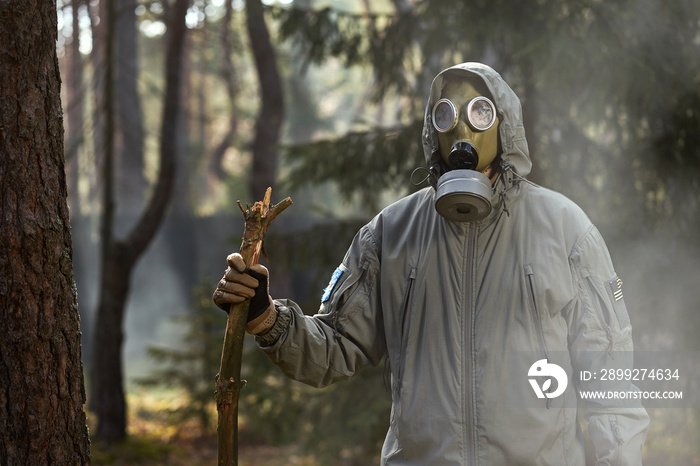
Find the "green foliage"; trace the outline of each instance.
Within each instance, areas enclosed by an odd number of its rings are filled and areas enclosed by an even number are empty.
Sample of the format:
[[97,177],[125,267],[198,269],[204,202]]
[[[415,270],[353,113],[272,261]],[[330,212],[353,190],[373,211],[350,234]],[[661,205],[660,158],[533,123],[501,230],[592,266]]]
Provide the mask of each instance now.
[[660,197],[648,197],[650,211],[666,222],[674,225],[677,229],[693,236],[697,228],[698,212],[700,208],[700,130],[700,93],[696,90],[690,90],[675,99],[669,112],[664,119],[658,121],[659,133],[652,143],[654,152],[660,155],[654,161],[654,167],[660,178],[655,181],[666,196]]
[[[289,424],[288,438],[302,441],[306,450],[314,455],[321,464],[339,464],[341,459],[347,464],[375,464],[389,423],[391,396],[386,390],[383,378],[386,368],[381,365],[363,369],[352,378],[323,389],[316,389],[288,380],[273,368],[276,379],[273,386],[268,374],[268,389],[275,390],[279,387],[288,390],[285,396],[270,394],[261,398],[268,398],[269,417],[263,415],[269,429],[271,419],[284,423],[295,417],[296,425]],[[307,314],[314,314],[318,307],[322,290],[350,244],[353,237],[366,220],[351,220],[326,222],[315,225],[303,231],[285,235],[269,235],[266,246],[274,268],[272,274],[279,279],[281,274],[304,275],[308,277],[306,293],[301,293],[297,289],[295,294],[309,297],[300,303]],[[266,361],[260,361],[260,366],[269,370],[272,366]],[[258,405],[265,409],[265,403],[259,400]],[[261,354],[253,357],[267,359]],[[254,380],[260,380],[261,375],[256,375]],[[252,408],[261,413],[260,408]]]
[[339,57],[346,66],[351,66],[359,63],[369,48],[368,39],[366,32],[369,25],[369,18],[353,15],[341,14],[329,7],[318,10],[308,10],[299,8],[283,9],[274,9],[275,17],[281,20],[279,32],[282,39],[295,37],[308,66],[309,62],[317,64],[321,63],[330,55]]
[[331,464],[341,458],[352,458],[352,464],[378,464],[378,455],[388,428],[391,408],[391,396],[385,389],[383,381],[383,367],[365,368],[348,381],[341,382],[319,391],[308,399],[306,418],[310,429],[304,440],[306,447],[324,464]]
[[388,130],[382,129],[360,132],[352,132],[338,138],[312,142],[307,144],[283,147],[284,153],[292,167],[286,181],[293,187],[299,187],[308,184],[320,184],[331,180],[336,183],[343,198],[349,202],[355,194],[359,195],[362,204],[366,205],[369,211],[376,211],[379,205],[380,196],[386,189],[399,190],[409,187],[418,188],[410,183],[412,171],[419,166],[425,166],[424,157],[420,138],[422,123],[422,118],[406,126]]
[[382,368],[365,368],[348,381],[340,382],[323,389],[312,388],[289,379],[268,361],[266,356],[257,348],[249,346],[244,354],[244,373],[248,382],[242,393],[239,407],[241,418],[245,421],[241,430],[241,442],[260,441],[270,445],[282,445],[292,442],[301,442],[306,452],[313,455],[322,464],[339,464],[341,458],[356,465],[375,462],[388,426],[392,397],[384,390]]
[[176,447],[154,438],[138,436],[129,436],[124,440],[116,444],[109,446],[104,446],[97,444],[93,444],[91,451],[91,462],[94,466],[120,464],[120,465],[139,464],[156,464],[160,463],[171,454],[177,451]]
[[280,39],[294,41],[306,67],[309,63],[322,64],[329,57],[339,58],[346,67],[361,65],[369,65],[375,73],[375,97],[379,100],[392,90],[404,93],[410,87],[409,72],[414,69],[409,63],[414,59],[410,55],[418,22],[416,17],[410,9],[393,16],[384,13],[376,14],[370,12],[359,14],[336,10],[328,7],[317,10],[294,7],[289,9],[275,9],[275,16],[280,22]]
[[240,413],[244,423],[241,432],[241,442],[260,441],[270,445],[282,445],[292,442],[302,442],[305,453],[312,454],[321,464],[340,464],[342,459],[346,464],[375,464],[388,426],[391,403],[391,397],[384,389],[382,368],[365,368],[350,380],[337,383],[329,387],[321,389],[312,388],[291,380],[278,371],[256,347],[254,352],[245,353],[246,366],[244,370],[249,381],[242,393]]
[[[378,453],[388,424],[390,397],[384,388],[382,368],[366,368],[350,380],[322,390],[312,388],[289,379],[278,370],[257,347],[252,337],[248,337],[244,347],[242,375],[248,382],[241,392],[239,411],[241,421],[240,440],[242,444],[261,443],[278,446],[298,441],[323,464],[334,464],[341,460],[355,464],[364,464]],[[199,420],[203,434],[212,430],[213,375],[218,370],[226,315],[211,304],[210,295],[214,280],[206,278],[194,289],[195,303],[191,315],[177,317],[186,330],[181,344],[177,348],[149,347],[149,354],[160,366],[152,375],[138,380],[142,386],[184,389],[189,401],[158,409],[171,425],[180,425],[191,419]],[[265,246],[273,260],[273,285],[291,274],[306,274],[312,293],[302,306],[312,313],[317,309],[320,292],[353,236],[364,220],[319,224],[307,230],[286,235],[270,234]],[[309,272],[309,268],[316,268],[320,273]]]
[[[312,298],[304,304],[303,308],[316,306],[314,312],[318,308],[323,289],[327,283],[333,271],[339,263],[357,231],[366,223],[367,219],[363,218],[355,219],[335,219],[310,225],[299,231],[281,233],[272,231],[267,236],[265,246],[275,270],[275,277],[279,268],[283,274],[293,275],[297,273],[317,276],[321,281],[312,280]],[[299,295],[299,289],[295,294]]]
[[645,464],[700,464],[700,453],[697,448],[700,443],[700,416],[697,409],[658,409],[648,410],[651,420],[648,438],[644,448],[644,454]]
[[136,379],[137,384],[149,387],[178,387],[184,389],[189,399],[187,404],[166,410],[172,423],[182,423],[193,418],[198,420],[203,434],[212,429],[212,414],[210,410],[214,391],[214,374],[218,371],[221,355],[221,343],[225,328],[225,320],[222,316],[223,312],[214,306],[211,301],[211,285],[215,280],[205,279],[193,291],[195,304],[191,315],[175,317],[177,321],[183,323],[186,329],[181,346],[177,348],[158,346],[148,347],[148,355],[158,364],[158,368],[149,376]]
[[[369,66],[374,72],[373,90],[378,101],[395,91],[404,96],[403,113],[414,123],[421,119],[428,81],[438,70],[462,60],[486,61],[502,73],[521,98],[535,171],[532,178],[565,193],[593,212],[596,222],[613,228],[650,229],[682,211],[681,220],[669,224],[685,235],[696,229],[700,203],[686,201],[700,196],[696,170],[688,177],[688,163],[697,159],[697,89],[700,84],[700,37],[697,29],[700,13],[696,3],[685,1],[669,3],[659,0],[602,2],[598,0],[578,2],[506,1],[466,1],[426,0],[405,5],[392,14],[352,14],[327,8],[316,11],[292,7],[279,14],[284,38],[294,41],[303,58],[318,64],[334,56],[349,65]],[[337,181],[345,199],[358,192],[364,201],[389,181],[373,171],[404,174],[408,155],[420,152],[420,130],[404,121],[406,131],[396,128],[401,140],[381,145],[377,140],[382,130],[349,133],[335,141],[315,141],[305,148],[294,147],[292,184]],[[331,46],[322,39],[324,33],[331,33]],[[411,158],[412,163],[422,164],[422,157]],[[418,146],[408,148],[400,142],[407,141]],[[366,30],[364,38],[357,38],[361,28]],[[616,193],[608,193],[609,186],[616,186]],[[314,30],[306,23],[323,25]],[[341,169],[329,168],[336,161]],[[669,215],[656,215],[660,209]]]

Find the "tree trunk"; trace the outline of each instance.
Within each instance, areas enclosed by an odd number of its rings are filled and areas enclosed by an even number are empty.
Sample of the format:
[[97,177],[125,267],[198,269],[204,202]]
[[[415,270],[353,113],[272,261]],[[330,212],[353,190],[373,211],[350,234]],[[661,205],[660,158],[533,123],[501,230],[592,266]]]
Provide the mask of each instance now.
[[[104,159],[105,145],[104,137],[106,133],[105,126],[105,71],[106,67],[105,47],[108,42],[106,25],[109,21],[107,11],[112,0],[102,0],[96,5],[87,0],[86,4],[91,22],[92,42],[92,50],[90,56],[90,62],[92,70],[92,93],[93,97],[92,110],[93,119],[92,124],[92,133],[93,151],[91,163],[91,167],[98,167],[102,165]],[[93,168],[88,198],[90,205],[88,209],[92,212],[100,212],[100,200],[99,195],[101,187],[104,183],[102,176],[97,169]]]
[[133,264],[125,263],[126,253],[123,243],[113,243],[102,258],[103,263],[98,306],[93,333],[92,377],[91,390],[91,405],[97,417],[97,427],[93,435],[94,439],[110,444],[123,439],[126,435],[126,406],[122,370],[122,345],[124,337],[123,326],[125,309],[129,288],[130,274]]
[[260,84],[261,106],[255,128],[255,134],[252,146],[252,154],[251,193],[253,199],[261,199],[268,187],[274,187],[277,168],[277,147],[284,116],[284,104],[283,91],[274,51],[263,15],[263,8],[260,0],[249,0],[245,2],[246,8],[248,34],[255,61],[258,78]]
[[176,137],[175,146],[177,166],[181,167],[176,176],[172,198],[172,210],[177,216],[188,217],[192,216],[192,205],[190,198],[192,180],[197,172],[194,161],[188,149],[191,128],[189,114],[192,89],[191,83],[192,65],[191,55],[192,45],[191,36],[186,36],[183,44],[182,63],[180,69],[180,80],[178,117],[176,124]]
[[118,97],[116,101],[119,142],[117,171],[116,196],[119,200],[118,213],[126,214],[129,219],[135,217],[143,207],[147,183],[144,172],[144,133],[140,97],[138,91],[138,39],[139,33],[136,22],[135,9],[138,3],[134,0],[118,0],[116,7],[115,29],[116,51],[115,90]]
[[89,442],[83,407],[85,399],[81,357],[79,320],[72,264],[72,251],[64,167],[62,110],[60,100],[60,77],[55,45],[57,37],[57,13],[55,2],[32,3],[21,0],[0,1],[0,100],[2,107],[0,114],[0,200],[0,331],[0,464],[89,464]]
[[[110,443],[125,437],[126,421],[124,398],[121,385],[114,387],[114,376],[112,372],[112,365],[116,365],[120,368],[118,378],[121,383],[121,355],[120,350],[114,358],[111,338],[123,339],[121,325],[115,326],[112,305],[113,300],[103,297],[107,292],[105,282],[113,277],[113,273],[106,273],[106,264],[111,264],[113,242],[114,202],[114,140],[115,134],[114,111],[114,58],[115,0],[106,0],[105,4],[100,3],[101,17],[107,19],[101,29],[106,39],[100,48],[105,63],[103,77],[104,107],[100,113],[104,113],[104,142],[102,168],[102,186],[101,255],[102,272],[99,293],[100,294],[93,333],[92,372],[90,407],[98,416],[98,425],[94,436]],[[102,390],[103,379],[109,379],[110,388]],[[112,391],[119,392],[120,398],[110,396]],[[120,316],[116,323],[122,322]]]
[[528,178],[535,183],[542,183],[542,175],[538,157],[539,139],[539,132],[536,130],[539,126],[539,112],[537,107],[539,100],[535,76],[531,60],[526,59],[522,61],[521,68],[524,80],[524,88],[522,100],[522,106],[523,122],[525,129],[530,157],[533,162]]
[[83,65],[79,41],[80,34],[79,17],[79,11],[83,0],[72,0],[72,20],[73,28],[72,41],[67,51],[66,69],[67,73],[67,84],[66,88],[67,104],[65,111],[68,123],[68,130],[66,134],[66,173],[68,188],[68,204],[75,215],[80,212],[78,185],[79,177],[79,150],[84,141],[83,85]]
[[[150,243],[162,222],[171,197],[175,175],[176,130],[179,108],[183,46],[186,31],[185,18],[190,0],[177,0],[171,9],[168,23],[166,61],[166,88],[160,139],[160,162],[159,175],[150,200],[139,220],[124,240],[113,240],[111,225],[113,214],[109,195],[105,196],[101,282],[94,331],[91,403],[97,416],[98,426],[95,435],[96,439],[110,444],[126,437],[126,407],[123,388],[121,350],[125,307],[128,296],[131,273],[137,261]],[[106,173],[105,190],[109,192],[112,174]],[[107,72],[106,101],[110,100],[110,80]],[[106,159],[105,167],[111,163]],[[107,139],[112,138],[107,131]]]
[[227,131],[219,143],[215,145],[213,151],[210,155],[208,172],[214,175],[215,179],[219,181],[223,180],[225,174],[222,165],[224,156],[227,150],[230,146],[238,128],[238,116],[235,105],[235,100],[240,88],[233,61],[233,55],[234,47],[232,37],[233,5],[232,2],[226,2],[224,19],[223,19],[221,40],[222,54],[221,74],[226,86],[228,102],[230,111],[229,120]]

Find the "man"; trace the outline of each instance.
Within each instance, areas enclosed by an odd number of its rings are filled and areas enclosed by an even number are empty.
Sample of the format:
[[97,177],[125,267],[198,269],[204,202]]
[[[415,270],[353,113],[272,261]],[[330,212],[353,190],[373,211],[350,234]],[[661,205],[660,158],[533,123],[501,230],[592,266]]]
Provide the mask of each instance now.
[[[561,195],[525,181],[531,167],[518,98],[497,72],[482,64],[466,63],[442,71],[433,82],[425,114],[423,145],[432,185],[387,207],[359,231],[323,295],[318,315],[307,316],[290,300],[272,300],[267,293],[268,270],[258,265],[247,271],[239,255],[228,256],[229,267],[213,296],[220,308],[252,297],[249,328],[264,352],[290,377],[318,387],[349,377],[366,364],[377,364],[386,353],[391,366],[393,403],[390,425],[382,451],[382,464],[543,465],[586,465],[582,437],[577,417],[576,389],[600,388],[600,380],[577,380],[581,371],[631,367],[631,328],[620,285],[601,234],[575,204]],[[642,406],[599,401],[586,403],[585,415],[599,465],[639,465],[649,419]],[[608,389],[636,391],[628,381],[615,381]]]

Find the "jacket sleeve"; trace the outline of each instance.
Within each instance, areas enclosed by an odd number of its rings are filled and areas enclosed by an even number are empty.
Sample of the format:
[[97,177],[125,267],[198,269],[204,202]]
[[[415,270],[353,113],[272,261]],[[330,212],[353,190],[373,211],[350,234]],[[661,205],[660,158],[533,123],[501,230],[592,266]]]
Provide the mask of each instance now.
[[289,300],[275,300],[278,313],[277,322],[266,335],[256,337],[259,346],[278,367],[289,377],[312,386],[321,387],[352,376],[356,371],[368,364],[377,365],[385,352],[384,329],[379,294],[380,287],[378,249],[369,227],[365,226],[357,234],[343,261],[334,273],[330,283],[324,292],[319,312],[313,316],[306,316],[297,304]]
[[626,393],[625,399],[584,399],[585,418],[588,422],[588,431],[596,453],[596,465],[621,465],[638,466],[642,464],[641,454],[649,423],[648,414],[634,393],[640,391],[628,380],[601,380],[609,370],[633,369],[633,354],[632,331],[622,292],[622,282],[615,273],[606,245],[597,229],[591,226],[586,234],[572,250],[570,262],[577,289],[577,297],[566,315],[569,327],[569,347],[575,375],[587,370],[597,376],[577,382],[579,393],[596,391]]

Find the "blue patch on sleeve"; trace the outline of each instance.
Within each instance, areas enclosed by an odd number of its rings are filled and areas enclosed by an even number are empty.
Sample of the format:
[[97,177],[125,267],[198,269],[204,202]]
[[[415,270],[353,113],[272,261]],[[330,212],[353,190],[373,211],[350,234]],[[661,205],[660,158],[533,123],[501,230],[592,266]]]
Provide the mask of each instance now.
[[327,302],[330,298],[333,290],[338,280],[342,275],[345,272],[338,267],[333,273],[330,280],[328,286],[324,290],[321,301],[323,303]]

